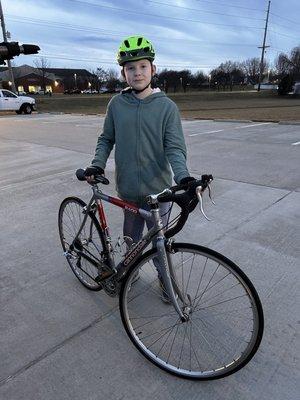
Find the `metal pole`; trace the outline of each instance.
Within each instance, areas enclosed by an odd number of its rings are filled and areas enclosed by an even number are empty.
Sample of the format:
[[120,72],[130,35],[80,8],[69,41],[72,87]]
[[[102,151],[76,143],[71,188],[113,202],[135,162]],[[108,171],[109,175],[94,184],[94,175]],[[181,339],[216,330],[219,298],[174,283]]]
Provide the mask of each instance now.
[[[3,11],[1,3],[1,0],[0,1],[0,16],[4,42],[8,42],[7,37],[5,25]],[[16,92],[15,82],[14,79],[13,72],[10,60],[7,60],[7,64],[10,78],[11,84],[12,82],[11,88],[13,92]]]
[[259,76],[258,89],[256,90],[260,91],[261,82],[262,78],[263,70],[263,66],[264,58],[265,48],[270,47],[265,45],[266,41],[267,30],[268,24],[269,15],[270,7],[271,0],[269,0],[268,5],[266,22],[265,27],[264,34],[263,45],[260,47],[258,48],[262,48],[261,61],[260,60]]

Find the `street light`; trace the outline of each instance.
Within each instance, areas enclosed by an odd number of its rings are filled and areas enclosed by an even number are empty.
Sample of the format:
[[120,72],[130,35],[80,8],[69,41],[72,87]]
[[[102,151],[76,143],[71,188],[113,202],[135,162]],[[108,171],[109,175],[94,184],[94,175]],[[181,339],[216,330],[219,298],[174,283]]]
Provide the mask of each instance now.
[[75,90],[77,87],[77,75],[78,74],[74,73],[74,78],[75,86]]
[[211,74],[208,75],[209,87],[209,91],[210,89],[211,75]]

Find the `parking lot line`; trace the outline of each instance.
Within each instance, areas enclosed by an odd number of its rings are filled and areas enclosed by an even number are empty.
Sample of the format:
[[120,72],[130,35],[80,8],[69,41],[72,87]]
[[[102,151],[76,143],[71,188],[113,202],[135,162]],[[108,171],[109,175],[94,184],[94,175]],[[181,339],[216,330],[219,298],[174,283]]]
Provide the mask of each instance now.
[[248,125],[240,127],[236,127],[233,129],[241,129],[245,128],[258,126],[272,124],[272,122],[267,122],[265,123],[261,123]]
[[300,144],[300,142],[296,142],[291,144],[295,146]]
[[206,134],[215,133],[220,132],[225,130],[223,129],[219,130],[217,130],[205,132],[195,133],[197,134],[191,134],[187,136],[193,137],[194,136]]

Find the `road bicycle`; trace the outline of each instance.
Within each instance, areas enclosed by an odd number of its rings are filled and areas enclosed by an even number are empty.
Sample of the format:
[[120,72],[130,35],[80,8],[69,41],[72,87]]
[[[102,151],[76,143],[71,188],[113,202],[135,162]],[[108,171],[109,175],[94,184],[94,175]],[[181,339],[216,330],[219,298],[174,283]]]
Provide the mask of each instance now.
[[[222,378],[237,371],[246,365],[255,354],[262,339],[264,322],[262,306],[256,290],[250,280],[238,266],[223,255],[203,246],[187,243],[175,243],[173,236],[182,229],[189,215],[198,204],[204,216],[202,197],[206,188],[211,198],[210,184],[214,178],[210,175],[202,175],[201,179],[167,189],[160,193],[147,196],[149,211],[115,197],[105,194],[98,185],[110,183],[103,175],[97,175],[91,183],[93,194],[88,204],[76,197],[67,197],[61,204],[58,217],[59,233],[65,257],[75,275],[86,288],[96,291],[103,289],[109,296],[119,296],[119,305],[122,322],[129,337],[137,349],[151,362],[162,369],[179,377],[202,380]],[[113,245],[102,202],[102,200],[153,221],[153,226],[137,244],[126,245],[122,251],[121,239]],[[159,205],[162,201],[178,205],[181,212],[164,227],[159,211]],[[77,170],[76,174],[79,180],[85,180],[84,170]],[[161,291],[165,290],[169,303],[162,302]],[[151,243],[153,248],[144,251]]]

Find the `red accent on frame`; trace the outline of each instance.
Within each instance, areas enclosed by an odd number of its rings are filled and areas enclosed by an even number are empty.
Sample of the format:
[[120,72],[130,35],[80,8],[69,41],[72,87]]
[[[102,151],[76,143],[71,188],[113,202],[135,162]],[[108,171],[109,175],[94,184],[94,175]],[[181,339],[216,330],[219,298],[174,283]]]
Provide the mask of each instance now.
[[120,207],[128,210],[134,213],[139,213],[139,208],[132,204],[117,198],[111,197],[109,199],[111,203]]
[[102,229],[103,230],[107,229],[107,224],[103,207],[101,200],[98,200],[97,202],[98,206],[98,210],[99,214],[100,225]]

